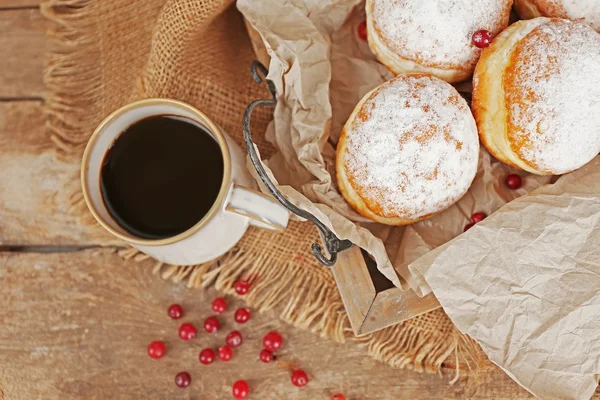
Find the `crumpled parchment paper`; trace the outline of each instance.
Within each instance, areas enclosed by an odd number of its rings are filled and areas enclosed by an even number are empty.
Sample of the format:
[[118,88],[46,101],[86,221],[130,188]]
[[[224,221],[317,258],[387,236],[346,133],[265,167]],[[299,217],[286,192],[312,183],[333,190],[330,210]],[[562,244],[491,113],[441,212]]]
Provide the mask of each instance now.
[[548,185],[511,202],[464,234],[428,253],[411,264],[409,268],[415,275],[419,293],[423,295],[433,291],[447,313],[459,329],[477,340],[490,359],[530,392],[542,399],[589,399],[597,388],[600,371],[600,157],[581,169],[562,177],[553,185]]
[[[527,390],[540,398],[587,399],[594,393],[600,374],[600,174],[599,159],[551,184],[551,178],[524,175],[524,186],[518,190],[508,190],[503,183],[505,175],[516,171],[494,160],[485,150],[481,150],[478,174],[467,195],[447,210],[427,220],[405,227],[391,227],[373,223],[352,211],[335,187],[335,146],[342,127],[362,95],[393,76],[374,57],[365,41],[357,37],[356,28],[364,18],[363,2],[358,0],[238,0],[237,5],[251,26],[259,32],[270,55],[269,76],[277,88],[278,103],[266,136],[280,151],[264,163],[279,188],[291,201],[316,215],[341,238],[349,239],[373,256],[381,272],[397,286],[415,292],[429,301],[434,294],[457,327],[477,340],[491,359]],[[491,215],[463,235],[472,214],[480,211]],[[467,83],[458,86],[461,91],[470,91]]]
[[408,263],[459,234],[474,211],[493,212],[503,204],[546,182],[548,178],[530,178],[524,189],[509,192],[499,183],[510,168],[496,162],[493,166],[484,150],[478,176],[471,190],[458,205],[429,220],[407,227],[392,227],[376,224],[356,213],[346,202],[337,189],[335,179],[335,148],[341,129],[357,103],[369,90],[394,77],[387,69],[377,61],[366,42],[356,35],[357,25],[364,20],[364,3],[359,0],[238,0],[237,6],[254,29],[260,34],[271,57],[268,78],[274,82],[278,93],[278,103],[274,112],[274,120],[268,128],[267,137],[279,151],[263,163],[281,191],[293,202],[317,216],[342,239],[348,239],[368,252],[376,261],[380,271],[398,287],[407,291],[412,280],[407,268]]

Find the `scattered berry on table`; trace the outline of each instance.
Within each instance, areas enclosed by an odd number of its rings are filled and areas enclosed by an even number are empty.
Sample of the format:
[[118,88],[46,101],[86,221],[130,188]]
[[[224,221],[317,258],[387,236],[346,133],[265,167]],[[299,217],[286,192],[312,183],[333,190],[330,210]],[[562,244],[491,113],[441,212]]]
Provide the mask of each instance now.
[[474,223],[471,223],[467,224],[464,228],[464,232],[468,231],[471,228],[476,224]]
[[242,336],[240,332],[236,330],[234,330],[227,335],[225,341],[227,345],[233,348],[238,347],[242,342]]
[[260,352],[260,356],[259,357],[261,361],[265,363],[269,363],[275,359],[275,358],[274,354],[270,351],[266,349],[264,349]]
[[248,383],[244,380],[238,380],[233,384],[232,391],[233,397],[237,400],[245,399],[248,395],[250,390]]
[[515,174],[511,174],[506,177],[505,182],[506,186],[510,189],[515,190],[521,188],[522,184],[522,179],[519,175]]
[[212,349],[208,348],[202,350],[199,354],[199,360],[202,364],[207,365],[212,363],[215,359],[215,353]]
[[305,386],[309,381],[308,377],[305,371],[301,370],[296,370],[292,373],[291,378],[291,380],[294,386],[301,387]]
[[147,349],[148,354],[151,358],[155,359],[159,359],[163,357],[166,353],[166,349],[165,344],[161,341],[154,341],[149,344],[149,345]]
[[204,329],[209,333],[214,333],[220,329],[220,324],[217,318],[213,316],[206,318],[205,322],[204,323]]
[[251,314],[250,315],[250,310],[247,308],[241,308],[235,311],[234,318],[237,323],[243,323],[247,322],[250,318]]
[[178,319],[182,317],[183,315],[183,309],[181,305],[177,304],[172,304],[168,309],[168,314],[170,318],[174,319]]
[[346,400],[345,396],[343,394],[337,393],[339,394],[334,394],[331,398],[331,400]]
[[224,362],[231,360],[231,359],[233,355],[233,351],[231,347],[227,346],[223,346],[218,349],[218,356],[221,361],[226,361]]
[[247,294],[250,288],[250,285],[248,281],[244,280],[239,280],[235,282],[234,288],[237,294],[242,295],[243,295]]
[[283,344],[283,338],[278,332],[272,331],[266,334],[263,338],[263,347],[268,350],[272,352],[275,352],[281,348]]
[[224,298],[220,297],[214,300],[212,304],[212,309],[215,313],[220,314],[227,310],[227,304]]
[[367,25],[366,21],[361,21],[363,22],[360,22],[357,28],[357,33],[360,39],[365,40],[367,40]]
[[242,345],[242,334],[238,331],[230,331],[225,338],[225,344],[226,342],[229,347],[238,347],[241,343]]
[[485,213],[481,212],[475,212],[471,217],[471,222],[474,223],[478,223],[484,220],[487,216]]
[[185,372],[181,372],[176,375],[175,379],[175,383],[178,387],[183,388],[184,388],[190,385],[191,381],[191,377],[189,373]]
[[195,327],[193,324],[189,323],[185,323],[180,326],[179,331],[179,337],[182,339],[187,341],[195,338],[197,332]]
[[487,47],[491,44],[492,40],[492,35],[489,31],[485,30],[482,29],[475,32],[472,37],[472,44],[479,48],[483,48]]

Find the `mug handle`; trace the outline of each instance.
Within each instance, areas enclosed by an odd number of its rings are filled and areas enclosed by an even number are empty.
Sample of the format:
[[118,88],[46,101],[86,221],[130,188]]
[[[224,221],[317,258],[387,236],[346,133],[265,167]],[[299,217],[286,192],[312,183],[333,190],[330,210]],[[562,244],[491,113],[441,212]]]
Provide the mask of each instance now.
[[255,190],[234,184],[225,210],[244,216],[250,219],[250,224],[259,227],[274,230],[283,231],[287,226],[289,219],[289,213],[287,209],[281,205],[273,198]]

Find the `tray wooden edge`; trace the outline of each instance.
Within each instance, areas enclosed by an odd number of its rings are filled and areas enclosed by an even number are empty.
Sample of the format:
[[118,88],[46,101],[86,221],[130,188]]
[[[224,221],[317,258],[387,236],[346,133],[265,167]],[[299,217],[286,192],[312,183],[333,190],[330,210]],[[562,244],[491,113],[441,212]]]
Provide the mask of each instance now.
[[355,335],[360,336],[377,331],[442,307],[434,295],[428,295],[422,298],[410,289],[405,291],[395,287],[379,292],[375,289],[373,282],[360,248],[354,245],[352,248],[339,254],[337,263],[331,268],[349,318],[351,326]]

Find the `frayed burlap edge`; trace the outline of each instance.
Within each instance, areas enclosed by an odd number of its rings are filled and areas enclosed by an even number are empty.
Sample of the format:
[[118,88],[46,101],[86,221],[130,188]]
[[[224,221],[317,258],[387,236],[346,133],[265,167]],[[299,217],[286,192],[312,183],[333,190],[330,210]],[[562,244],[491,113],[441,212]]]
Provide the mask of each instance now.
[[[352,341],[366,347],[369,355],[395,368],[404,368],[419,372],[440,373],[444,363],[453,365],[455,372],[454,382],[459,378],[461,366],[470,370],[479,368],[482,362],[478,345],[471,339],[455,330],[447,333],[428,332],[407,322],[359,337],[353,335],[346,312],[335,283],[317,271],[300,269],[293,261],[282,264],[263,255],[254,254],[236,248],[218,260],[194,266],[174,266],[155,261],[153,272],[175,283],[184,284],[190,288],[205,288],[212,285],[224,293],[238,297],[233,288],[237,279],[248,279],[253,289],[242,298],[251,306],[261,312],[281,309],[279,316],[281,320],[321,336],[341,343]],[[134,248],[119,252],[122,257],[140,262],[152,259]],[[255,282],[252,277],[260,277]]]
[[[46,128],[60,158],[72,161],[79,158],[89,138],[89,127],[97,123],[90,118],[101,113],[94,99],[102,95],[101,66],[97,61],[101,53],[101,45],[96,27],[90,24],[94,10],[94,0],[50,0],[41,4],[41,11],[45,18],[53,22],[53,26],[46,33],[50,49],[46,56],[46,66],[44,71]],[[92,215],[88,212],[82,191],[77,190],[69,195],[69,213],[80,217],[80,222],[88,226],[97,225]],[[120,241],[104,241],[100,244],[105,245],[124,244]]]
[[94,11],[94,0],[50,0],[41,5],[42,14],[54,23],[53,28],[46,32],[50,46],[44,76],[46,91],[46,124],[52,141],[61,155],[77,155],[81,153],[89,137],[89,127],[96,123],[90,118],[101,113],[94,99],[101,97],[102,86],[101,81],[102,67],[98,62],[101,52],[101,45],[96,27],[89,24]]
[[[280,320],[338,342],[353,341],[367,348],[369,355],[396,368],[406,368],[421,372],[440,373],[444,363],[455,364],[457,380],[461,366],[466,365],[470,369],[480,364],[479,348],[471,339],[454,330],[450,332],[429,332],[407,321],[358,338],[353,336],[344,307],[330,271],[296,269],[294,259],[284,264],[270,259],[264,254],[255,254],[236,248],[217,260],[194,266],[170,266],[156,261],[154,273],[175,283],[183,283],[192,288],[204,288],[213,284],[217,289],[234,296],[233,283],[241,277],[252,280],[252,276],[260,276],[259,280],[253,282],[252,291],[243,298],[247,303],[261,312],[281,308]],[[50,45],[45,75],[47,128],[59,155],[70,158],[81,154],[89,136],[89,127],[97,122],[89,119],[102,114],[94,100],[102,95],[102,66],[96,61],[100,59],[102,45],[95,26],[91,25],[95,0],[49,0],[41,6],[43,15],[55,24],[47,33]],[[72,195],[70,212],[80,216],[84,224],[96,224],[88,211],[81,191]],[[147,263],[150,258],[136,249],[128,248],[118,252],[123,258]],[[111,242],[104,245],[115,245]]]

